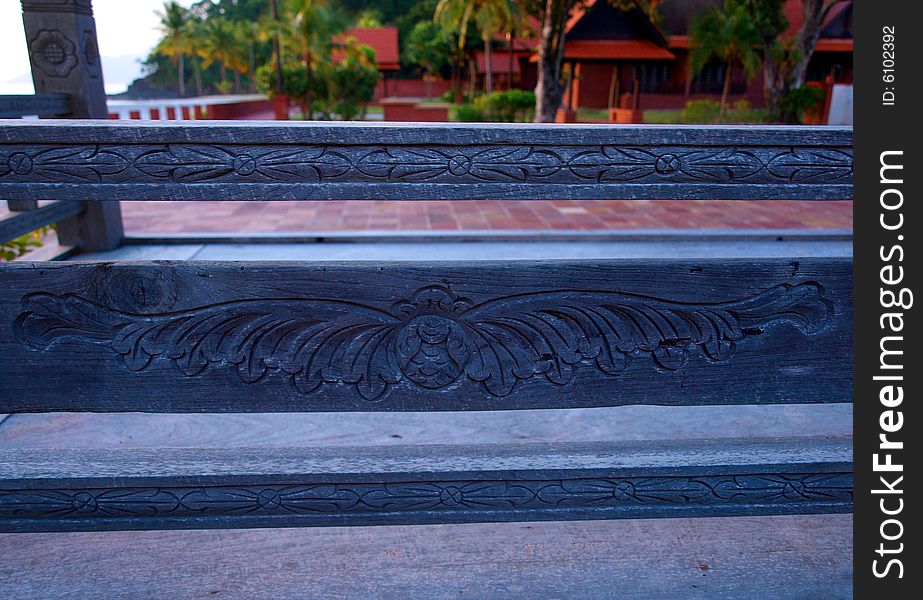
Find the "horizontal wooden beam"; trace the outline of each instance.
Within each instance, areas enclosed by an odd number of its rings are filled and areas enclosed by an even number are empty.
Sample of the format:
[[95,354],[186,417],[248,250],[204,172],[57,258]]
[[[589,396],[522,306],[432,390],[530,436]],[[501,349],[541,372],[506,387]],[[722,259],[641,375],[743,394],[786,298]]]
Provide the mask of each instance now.
[[443,446],[377,447],[328,449],[306,448],[59,450],[0,450],[0,532],[373,525],[825,513],[850,512],[853,498],[850,439],[772,438],[763,440]]
[[0,118],[4,119],[11,118],[17,119],[24,116],[55,117],[67,116],[71,114],[71,98],[66,94],[37,94],[33,95],[0,95]]
[[0,150],[8,165],[0,170],[0,193],[12,199],[177,200],[303,200],[336,199],[376,200],[573,199],[778,199],[839,200],[852,198],[852,131],[844,128],[573,125],[367,124],[243,124],[239,122],[161,124],[63,121],[52,123],[6,123],[0,131]]
[[659,259],[433,262],[205,262],[18,264],[0,266],[0,412],[91,411],[201,412],[491,410],[609,406],[633,404],[689,405],[851,402],[852,263],[846,258]]
[[54,224],[82,213],[85,209],[85,205],[79,202],[69,201],[60,201],[44,205],[32,210],[14,213],[6,218],[0,220],[0,241],[7,241],[36,230],[47,225]]

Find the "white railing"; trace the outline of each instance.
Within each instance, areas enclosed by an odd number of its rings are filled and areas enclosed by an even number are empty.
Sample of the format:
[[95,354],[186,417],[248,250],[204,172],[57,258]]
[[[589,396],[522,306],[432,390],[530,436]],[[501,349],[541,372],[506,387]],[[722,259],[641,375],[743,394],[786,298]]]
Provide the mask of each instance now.
[[[107,103],[110,117],[125,120],[139,119],[144,120],[177,120],[177,121],[202,119],[210,105],[231,104],[264,100],[265,96],[258,94],[238,95],[204,96],[199,97],[170,99],[133,100],[109,99]],[[131,113],[137,113],[138,117],[133,117]]]

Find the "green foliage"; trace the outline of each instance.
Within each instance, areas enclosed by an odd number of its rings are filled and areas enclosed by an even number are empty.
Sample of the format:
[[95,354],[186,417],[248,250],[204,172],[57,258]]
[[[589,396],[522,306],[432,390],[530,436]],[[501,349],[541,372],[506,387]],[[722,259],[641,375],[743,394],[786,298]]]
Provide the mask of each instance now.
[[[308,85],[307,72],[304,66],[293,62],[284,64],[282,69],[283,79],[282,92],[293,100],[306,97]],[[256,85],[258,91],[271,97],[275,95],[277,79],[277,70],[274,64],[268,63],[256,69]]]
[[486,120],[485,116],[481,109],[472,104],[462,104],[454,108],[454,120],[461,122],[482,122]]
[[474,102],[475,106],[482,110],[486,120],[500,122],[530,122],[535,103],[535,94],[529,91],[514,89],[505,91],[500,91],[478,97]]
[[685,123],[702,124],[714,123],[718,122],[721,112],[720,104],[716,101],[711,99],[700,99],[688,101],[682,112],[682,117]]
[[[309,71],[303,63],[292,61],[283,65],[283,93],[307,109],[310,101],[310,115],[305,113],[304,118],[316,117],[330,120],[335,114],[339,119],[350,120],[363,114],[366,106],[374,97],[374,92],[379,76],[373,50],[367,46],[356,44],[354,39],[350,39],[346,45],[340,49],[344,56],[335,66],[329,61],[318,63]],[[267,63],[256,70],[257,90],[271,96],[275,94],[277,77],[277,71],[272,63]]]
[[[765,122],[766,114],[764,110],[753,109],[747,100],[741,99],[733,103],[732,108],[722,113],[719,103],[711,99],[690,100],[678,115],[673,111],[646,111],[645,116],[645,123],[674,123],[699,124],[736,124],[759,123]],[[662,112],[664,118],[659,118],[657,112]]]
[[25,254],[31,249],[41,247],[43,243],[43,237],[49,233],[54,227],[50,225],[11,240],[0,243],[0,260],[9,261]]
[[[439,100],[443,102],[450,103],[454,103],[455,99],[456,89],[450,89],[445,92],[439,96]],[[462,102],[467,104],[467,103],[471,102],[472,98],[469,94],[463,92],[462,97]]]
[[374,97],[374,92],[379,76],[374,50],[368,46],[355,44],[355,40],[350,39],[348,44],[343,50],[345,57],[335,65],[328,66],[323,75],[326,81],[326,94],[317,94],[321,99],[322,109],[325,114],[335,113],[341,120],[351,120],[364,113],[364,108]]
[[784,112],[788,112],[797,116],[798,120],[802,122],[805,112],[816,107],[823,101],[825,96],[824,91],[817,87],[805,85],[803,85],[789,90],[782,100],[781,107]]
[[690,69],[693,75],[701,71],[710,61],[719,60],[726,64],[725,78],[720,107],[723,112],[726,108],[733,67],[740,65],[748,81],[754,77],[759,69],[760,59],[757,47],[761,40],[760,36],[743,7],[735,0],[725,0],[723,8],[713,7],[698,14],[690,26],[692,45],[690,60]]
[[535,97],[534,92],[514,89],[505,91],[500,91],[489,94],[477,96],[472,103],[458,106],[455,112],[455,120],[465,122],[531,122],[535,104]]
[[453,56],[454,43],[451,37],[442,29],[430,21],[421,21],[416,24],[410,34],[409,38],[405,43],[404,57],[406,62],[419,64],[428,74],[437,74],[450,64]]

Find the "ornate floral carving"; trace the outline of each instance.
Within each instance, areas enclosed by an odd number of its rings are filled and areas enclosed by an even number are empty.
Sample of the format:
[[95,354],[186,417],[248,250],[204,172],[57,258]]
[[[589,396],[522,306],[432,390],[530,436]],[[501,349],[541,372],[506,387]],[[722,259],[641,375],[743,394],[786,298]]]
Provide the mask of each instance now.
[[187,487],[0,491],[0,519],[29,519],[235,515],[388,513],[421,511],[464,512],[511,510],[662,506],[826,503],[835,504],[851,503],[853,498],[852,476],[849,472],[819,474],[745,474],[691,477],[684,476],[546,480],[424,481],[389,483],[356,483]]
[[606,375],[619,376],[634,359],[649,359],[659,370],[678,371],[692,354],[713,362],[731,358],[739,342],[774,325],[787,324],[808,335],[824,329],[834,310],[815,283],[781,285],[745,299],[713,304],[678,302],[617,292],[570,290],[520,294],[476,303],[442,286],[426,286],[387,310],[339,300],[296,298],[279,298],[232,301],[175,312],[151,314],[128,313],[74,295],[28,294],[13,328],[19,340],[33,348],[45,351],[64,339],[104,345],[119,355],[130,370],[142,371],[155,361],[171,361],[186,376],[196,376],[215,364],[231,365],[245,384],[258,381],[272,371],[286,375],[297,390],[306,395],[324,384],[353,385],[365,400],[381,399],[389,387],[404,381],[434,391],[470,379],[498,398],[510,394],[519,382],[537,377],[558,385],[569,383],[578,367],[591,365]]
[[41,178],[72,182],[101,183],[106,176],[123,172],[130,164],[119,154],[101,149],[97,146],[70,146],[48,149],[33,155],[22,152],[14,152],[6,158],[6,169],[0,170],[0,174],[11,173],[24,176],[33,174]]
[[[304,145],[258,146],[211,144],[172,144],[166,145],[76,146],[89,154],[112,157],[123,168],[106,172],[97,183],[252,183],[336,183],[369,182],[413,184],[418,183],[479,183],[538,184],[635,183],[678,184],[794,183],[804,185],[848,183],[852,175],[852,154],[847,148],[726,147],[536,146],[510,145],[486,146],[308,146]],[[81,179],[81,166],[73,165],[66,171],[15,172],[23,181],[68,182]],[[23,154],[36,161],[40,156],[72,152],[74,147],[9,145],[1,155]],[[82,169],[92,171],[95,165],[87,162]],[[3,169],[0,176],[12,173]]]
[[341,153],[320,147],[306,147],[276,150],[256,149],[242,152],[216,146],[186,145],[170,145],[165,148],[145,152],[134,160],[134,166],[143,173],[156,178],[163,178],[182,183],[205,182],[232,176],[246,178],[251,176],[274,180],[294,177],[301,181],[319,181],[339,176],[350,170],[351,166],[349,159]]
[[47,75],[51,77],[62,78],[68,76],[78,63],[75,44],[62,31],[55,29],[40,31],[30,42],[30,53],[33,63],[37,66]]
[[446,148],[413,148],[395,147],[378,149],[361,156],[354,165],[361,173],[376,178],[384,178],[390,181],[429,181],[443,176],[458,177],[469,176],[473,179],[490,182],[522,182],[535,180],[555,174],[565,165],[563,159],[552,150],[523,146],[504,146],[486,149]]
[[98,46],[95,31],[89,29],[83,30],[82,41],[82,49],[84,60],[88,73],[91,78],[99,78],[101,75],[101,64]]

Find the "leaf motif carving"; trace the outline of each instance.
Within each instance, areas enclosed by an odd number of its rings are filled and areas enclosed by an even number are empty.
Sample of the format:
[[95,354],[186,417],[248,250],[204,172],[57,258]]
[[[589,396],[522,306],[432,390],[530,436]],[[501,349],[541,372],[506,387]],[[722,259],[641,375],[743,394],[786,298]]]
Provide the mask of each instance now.
[[623,293],[573,290],[531,293],[499,298],[476,304],[441,286],[423,287],[406,300],[395,302],[390,312],[359,304],[335,300],[291,298],[239,300],[170,313],[142,314],[123,312],[74,295],[30,294],[23,299],[23,311],[12,325],[19,341],[43,351],[64,340],[105,345],[118,354],[129,369],[140,372],[157,360],[171,361],[185,376],[196,377],[212,365],[223,364],[234,369],[243,383],[256,383],[271,373],[285,374],[298,391],[307,394],[326,384],[352,385],[367,401],[381,398],[390,386],[403,382],[427,390],[443,389],[467,378],[497,397],[508,396],[521,381],[540,376],[557,385],[567,384],[581,365],[593,365],[606,375],[619,376],[633,359],[648,358],[663,371],[677,371],[694,354],[712,362],[729,359],[740,341],[763,328],[786,324],[810,335],[826,328],[834,309],[817,284],[781,285],[741,300],[714,304],[677,302]]
[[32,158],[31,171],[40,178],[56,181],[99,183],[103,180],[104,176],[120,173],[129,167],[129,162],[121,156],[113,152],[102,150],[97,146],[76,146],[51,149],[39,153]]
[[396,146],[374,150],[363,155],[355,163],[355,167],[362,173],[370,177],[386,179],[390,181],[405,181],[409,182],[430,180],[443,174],[449,169],[450,156],[433,149]]
[[793,148],[788,152],[778,154],[768,162],[767,168],[770,173],[777,177],[785,179],[793,183],[811,183],[815,181],[837,181],[851,178],[853,170],[853,158],[851,154],[843,151],[830,149],[800,148]]
[[604,146],[598,150],[578,153],[568,163],[569,170],[579,177],[600,182],[620,182],[637,180],[655,173],[655,166],[658,156],[649,150],[625,147]]
[[836,472],[804,474],[751,474],[539,480],[513,478],[478,481],[447,481],[427,479],[416,481],[350,483],[302,483],[295,485],[257,485],[145,488],[117,487],[105,489],[26,489],[0,490],[0,519],[29,519],[44,520],[89,518],[131,519],[134,524],[140,516],[154,518],[266,515],[347,515],[359,513],[462,512],[475,515],[480,511],[522,511],[523,517],[531,510],[587,508],[593,509],[707,505],[727,506],[772,505],[795,507],[803,503],[847,505],[853,501],[852,473]]
[[752,152],[735,148],[728,148],[715,151],[707,150],[688,153],[681,155],[679,159],[679,170],[690,177],[699,180],[719,182],[728,182],[744,180],[758,173],[764,169],[762,161]]
[[142,153],[134,162],[136,168],[148,175],[159,178],[167,178],[177,182],[202,182],[216,179],[234,172],[234,154],[218,146],[192,145],[170,145],[162,149]]

